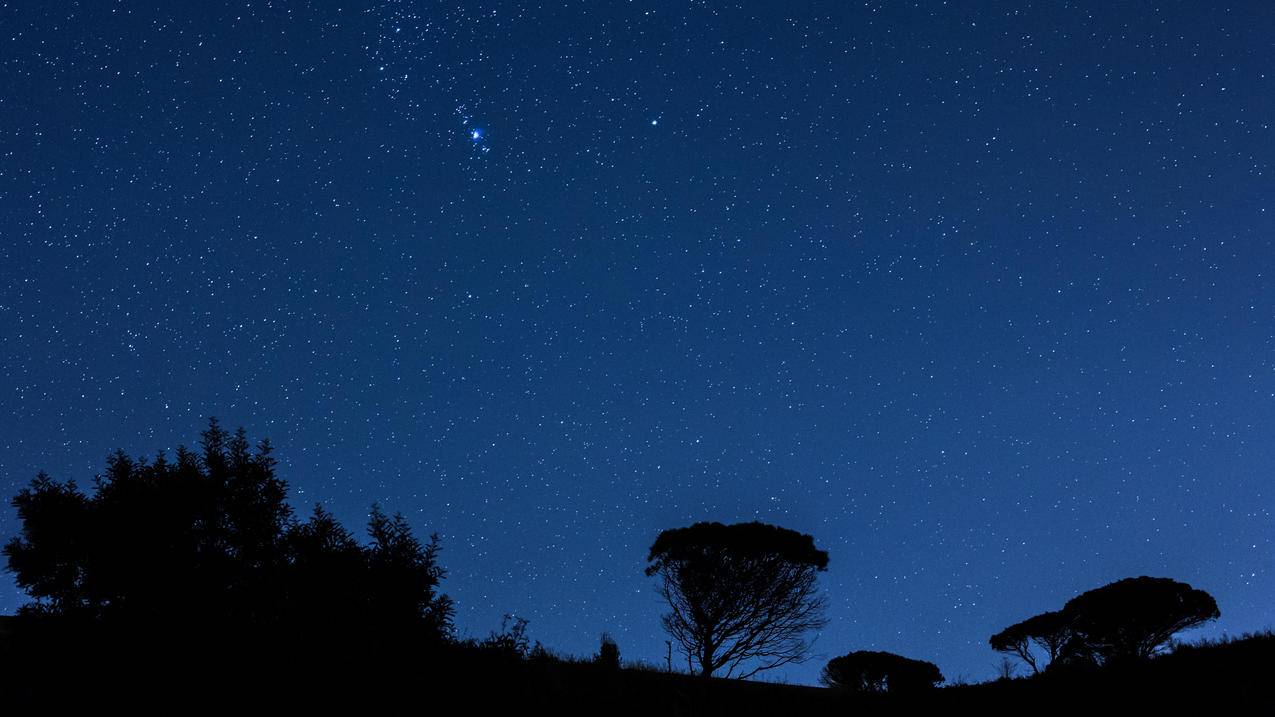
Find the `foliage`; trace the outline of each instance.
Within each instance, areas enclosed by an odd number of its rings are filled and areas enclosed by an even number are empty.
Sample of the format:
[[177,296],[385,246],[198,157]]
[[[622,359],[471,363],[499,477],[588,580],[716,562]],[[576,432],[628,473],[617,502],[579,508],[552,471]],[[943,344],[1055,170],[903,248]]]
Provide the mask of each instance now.
[[[527,659],[533,649],[526,631],[530,620],[511,614],[505,614],[502,618],[500,631],[494,631],[486,638],[476,645],[480,649],[520,660]],[[535,647],[540,647],[538,642]]]
[[616,670],[620,669],[620,651],[617,642],[612,638],[610,634],[604,632],[601,637],[599,650],[596,660],[597,664],[608,670]]
[[435,595],[435,588],[446,574],[438,565],[439,537],[435,533],[428,544],[423,545],[414,537],[408,524],[400,513],[388,518],[377,505],[373,505],[368,527],[371,545],[367,552],[369,610],[387,630],[396,626],[412,625],[425,636],[446,634],[450,630],[453,608],[450,597]]
[[269,443],[263,440],[253,451],[242,428],[230,435],[213,418],[201,436],[201,454],[179,447],[172,462],[161,453],[153,462],[133,459],[120,450],[110,457],[90,496],[72,482],[58,483],[42,473],[12,499],[22,528],[2,549],[19,586],[33,598],[22,614],[75,617],[93,624],[158,628],[166,624],[201,625],[207,637],[231,630],[305,634],[388,635],[438,642],[448,637],[453,609],[450,599],[436,592],[445,572],[438,566],[438,537],[422,546],[400,514],[389,518],[373,506],[368,545],[364,546],[320,506],[305,523],[297,521],[286,501],[287,483],[277,477]]
[[1036,673],[1043,669],[1032,645],[1042,649],[1049,659],[1045,667],[1062,664],[1099,665],[1145,659],[1169,648],[1174,634],[1217,618],[1220,614],[1216,602],[1208,593],[1171,579],[1142,577],[1124,579],[1084,593],[1068,601],[1060,611],[1043,613],[1011,626],[991,637],[990,644],[995,650],[1016,655]]
[[1127,578],[1081,594],[1067,602],[1062,611],[1072,618],[1072,628],[1079,639],[1073,639],[1070,649],[1094,656],[1099,663],[1147,658],[1167,647],[1174,634],[1220,617],[1220,612],[1214,598],[1206,592],[1167,578],[1143,577]]
[[1012,653],[1029,666],[1034,674],[1040,672],[1041,666],[1032,646],[1036,646],[1043,650],[1048,657],[1047,665],[1056,660],[1073,638],[1073,631],[1070,617],[1061,612],[1055,611],[1040,614],[1011,626],[994,635],[990,639],[991,647],[998,652]]
[[933,688],[944,680],[939,668],[931,662],[912,659],[888,652],[868,651],[855,651],[829,661],[821,673],[821,680],[826,686],[856,693],[907,693]]
[[775,526],[756,522],[731,525],[704,523],[661,532],[649,551],[646,575],[661,577],[660,593],[672,610],[663,617],[663,625],[686,656],[688,669],[708,677],[725,668],[727,676],[749,677],[760,671],[805,660],[810,645],[804,639],[805,632],[823,627],[825,602],[816,592],[816,572],[826,570],[829,555],[815,547],[813,537]]

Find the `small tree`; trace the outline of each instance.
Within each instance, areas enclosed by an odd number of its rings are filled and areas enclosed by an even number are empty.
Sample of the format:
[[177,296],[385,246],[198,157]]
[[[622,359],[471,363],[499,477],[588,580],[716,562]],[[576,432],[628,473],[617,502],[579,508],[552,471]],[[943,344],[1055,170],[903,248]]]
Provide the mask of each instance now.
[[610,670],[618,670],[620,667],[620,651],[617,643],[609,633],[604,632],[601,636],[599,652],[595,659],[596,663],[605,669]]
[[854,693],[908,693],[933,688],[945,680],[939,668],[931,662],[912,659],[888,652],[870,651],[856,651],[830,660],[821,672],[821,682],[830,687]]
[[[1031,668],[1032,672],[1036,674],[1055,661],[1073,638],[1070,617],[1059,611],[1043,613],[1006,628],[990,638],[991,647],[996,651],[1015,655]],[[1041,666],[1039,657],[1033,650],[1033,644],[1048,656],[1048,662]]]
[[89,595],[84,583],[86,576],[81,568],[88,550],[90,537],[88,528],[89,500],[73,481],[58,483],[41,471],[28,487],[20,491],[11,501],[22,527],[22,536],[12,538],[4,547],[9,569],[15,576],[17,584],[36,600],[24,610],[68,615],[97,612],[101,607],[101,600]]
[[662,531],[650,549],[646,574],[661,577],[660,593],[671,609],[663,618],[663,625],[685,654],[689,669],[707,678],[725,668],[727,677],[747,678],[761,671],[805,660],[810,646],[804,634],[827,624],[823,616],[825,601],[816,592],[816,572],[827,570],[828,554],[816,548],[812,536],[758,522],[731,525],[703,522],[684,528]]
[[423,545],[415,538],[405,518],[400,513],[388,518],[374,503],[367,531],[372,542],[368,550],[369,586],[372,614],[388,629],[409,624],[427,636],[448,634],[454,610],[450,597],[436,594],[435,588],[446,574],[437,562],[439,538],[435,533],[428,544]]

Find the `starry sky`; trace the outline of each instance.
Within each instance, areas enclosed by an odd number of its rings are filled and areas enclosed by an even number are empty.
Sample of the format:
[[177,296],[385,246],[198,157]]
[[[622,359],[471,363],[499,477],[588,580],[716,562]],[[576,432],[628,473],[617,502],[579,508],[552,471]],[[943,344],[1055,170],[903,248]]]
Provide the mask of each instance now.
[[[247,2],[0,2],[0,489],[9,497],[40,470],[88,484],[115,447],[140,455],[195,442],[209,415],[274,442],[299,513],[320,501],[357,529],[373,501],[405,514],[420,535],[438,531],[460,636],[485,637],[508,612],[529,618],[529,636],[562,653],[590,655],[608,630],[626,658],[664,663],[660,599],[641,569],[657,532],[703,520],[762,520],[812,534],[832,560],[820,582],[830,610],[811,662],[769,676],[812,684],[827,658],[864,648],[935,661],[949,678],[993,678],[992,632],[1115,579],[1143,574],[1180,579],[1215,595],[1224,617],[1197,636],[1261,629],[1275,622],[1275,15],[1268,3],[886,2]],[[0,613],[25,602],[9,575],[1,575]],[[6,507],[0,535],[20,527]]]

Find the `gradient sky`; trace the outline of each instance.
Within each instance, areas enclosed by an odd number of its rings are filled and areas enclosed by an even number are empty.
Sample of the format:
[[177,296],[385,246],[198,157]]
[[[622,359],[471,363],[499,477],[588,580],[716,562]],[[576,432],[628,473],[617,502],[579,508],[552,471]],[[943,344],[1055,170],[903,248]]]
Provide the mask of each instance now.
[[[299,512],[320,501],[357,529],[374,501],[406,515],[420,534],[438,531],[461,636],[486,636],[508,611],[529,618],[529,636],[562,653],[589,654],[608,630],[626,658],[663,663],[662,607],[643,562],[657,532],[703,520],[763,520],[812,534],[832,559],[820,582],[831,607],[812,662],[770,677],[812,683],[826,658],[865,648],[935,661],[949,678],[988,679],[996,672],[988,635],[1098,585],[1141,574],[1176,578],[1213,593],[1224,617],[1202,636],[1275,624],[1275,16],[1269,3],[713,2],[481,2],[92,2],[0,2],[0,489],[10,497],[40,469],[87,485],[115,447],[139,454],[195,444],[209,414],[273,440]],[[0,575],[0,613],[15,610],[25,597]],[[13,510],[2,510],[0,536],[19,530]]]

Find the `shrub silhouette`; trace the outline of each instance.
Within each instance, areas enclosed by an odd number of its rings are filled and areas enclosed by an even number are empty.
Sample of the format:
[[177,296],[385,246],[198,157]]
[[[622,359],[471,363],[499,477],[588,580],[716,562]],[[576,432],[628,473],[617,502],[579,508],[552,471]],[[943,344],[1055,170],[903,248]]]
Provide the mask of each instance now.
[[476,647],[491,654],[508,658],[512,660],[523,660],[528,658],[534,648],[526,631],[530,620],[507,613],[502,618],[500,630],[491,632],[488,637],[475,644]]
[[686,655],[688,668],[706,678],[725,667],[727,676],[746,678],[757,672],[804,660],[809,648],[803,633],[823,626],[824,599],[816,594],[816,572],[826,570],[829,554],[815,547],[812,536],[758,522],[730,525],[702,522],[689,527],[662,531],[650,549],[646,574],[661,577],[660,592],[672,610],[663,617],[664,627]]
[[243,429],[228,434],[213,418],[201,436],[201,455],[180,447],[173,462],[161,454],[152,462],[135,460],[119,450],[110,457],[90,496],[72,482],[58,483],[42,473],[12,499],[22,531],[2,549],[19,586],[34,599],[19,612],[26,619],[42,616],[129,630],[131,634],[162,634],[177,626],[184,636],[230,641],[234,635],[368,639],[437,644],[449,638],[453,603],[436,590],[445,572],[437,565],[438,538],[422,546],[401,516],[388,517],[374,506],[368,528],[370,545],[362,545],[320,506],[306,522],[296,522],[286,501],[286,482],[276,477],[270,444],[264,440],[252,451]]
[[912,693],[932,688],[945,680],[939,668],[931,662],[912,659],[888,652],[870,651],[855,651],[829,661],[821,673],[821,682],[830,687],[854,693]]

